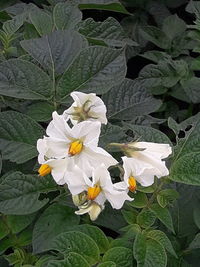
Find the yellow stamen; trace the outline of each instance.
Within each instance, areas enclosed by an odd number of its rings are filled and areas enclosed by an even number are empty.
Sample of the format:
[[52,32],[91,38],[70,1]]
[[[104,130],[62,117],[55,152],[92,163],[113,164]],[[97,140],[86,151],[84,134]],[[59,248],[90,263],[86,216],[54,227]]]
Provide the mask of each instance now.
[[52,168],[47,164],[42,164],[38,170],[39,176],[45,176],[49,174],[50,173],[51,173]]
[[83,148],[83,143],[79,140],[75,140],[77,141],[72,142],[70,145],[68,153],[70,156],[73,156],[80,153],[81,152]]
[[89,200],[93,200],[98,196],[101,191],[101,187],[98,185],[93,186],[95,187],[89,187],[87,193],[87,199]]
[[128,180],[129,185],[129,189],[132,193],[133,192],[136,190],[136,179],[132,176],[130,176]]

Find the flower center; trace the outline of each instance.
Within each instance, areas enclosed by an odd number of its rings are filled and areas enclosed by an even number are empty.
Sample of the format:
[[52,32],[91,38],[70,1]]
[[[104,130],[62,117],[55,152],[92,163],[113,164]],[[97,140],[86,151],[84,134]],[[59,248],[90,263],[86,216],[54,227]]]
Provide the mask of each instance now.
[[45,176],[49,174],[50,173],[51,173],[52,168],[47,164],[42,164],[38,170],[39,176]]
[[130,176],[128,180],[129,185],[129,189],[132,193],[133,192],[136,190],[136,179],[132,176]]
[[89,187],[87,193],[87,199],[89,200],[93,200],[98,196],[101,191],[101,187],[98,185],[93,186],[95,187]]
[[79,140],[77,140],[71,143],[69,148],[68,153],[70,156],[73,156],[80,153],[82,151],[83,147],[83,142]]

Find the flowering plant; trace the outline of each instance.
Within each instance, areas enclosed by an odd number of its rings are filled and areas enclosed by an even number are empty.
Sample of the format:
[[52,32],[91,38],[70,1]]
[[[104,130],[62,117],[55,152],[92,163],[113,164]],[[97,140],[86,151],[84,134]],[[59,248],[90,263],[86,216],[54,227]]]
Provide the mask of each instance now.
[[28,267],[95,267],[145,267],[200,266],[199,245],[200,212],[199,203],[200,167],[200,124],[199,105],[200,101],[199,58],[199,29],[200,6],[199,1],[171,0],[158,1],[100,0],[39,0],[27,1],[0,1],[0,150],[0,266]]

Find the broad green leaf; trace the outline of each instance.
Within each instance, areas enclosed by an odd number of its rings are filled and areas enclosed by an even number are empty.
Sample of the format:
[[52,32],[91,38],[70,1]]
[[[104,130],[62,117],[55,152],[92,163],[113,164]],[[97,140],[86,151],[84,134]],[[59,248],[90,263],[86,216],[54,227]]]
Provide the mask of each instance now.
[[63,30],[66,29],[74,29],[76,25],[82,18],[82,12],[75,6],[71,5],[68,3],[58,3],[54,8],[53,13],[54,23],[57,29]]
[[117,265],[112,261],[107,261],[105,262],[101,263],[96,267],[117,267]]
[[197,227],[200,229],[200,209],[199,205],[195,205],[193,213],[194,221]]
[[52,87],[52,83],[48,75],[37,66],[29,62],[23,60],[17,59],[11,59],[0,64],[0,92],[2,95],[25,99],[30,99],[34,100],[38,99],[45,100],[51,97]]
[[162,245],[158,242],[152,239],[146,240],[146,239],[142,234],[138,234],[134,242],[133,253],[135,258],[137,262],[137,266],[140,267],[154,266],[165,267],[167,266],[167,256],[165,250]]
[[171,241],[170,241],[165,233],[159,230],[151,230],[151,231],[147,233],[147,237],[153,239],[159,243],[172,255],[177,258],[177,256],[171,243]]
[[103,231],[99,228],[95,226],[84,224],[76,227],[75,228],[76,231],[79,231],[86,234],[92,238],[95,241],[99,248],[100,253],[105,253],[105,251],[107,251],[109,246],[109,242],[106,236]]
[[89,41],[94,39],[95,40],[104,41],[107,45],[115,47],[122,47],[126,45],[126,44],[136,46],[134,45],[138,45],[130,39],[128,37],[118,21],[112,17],[108,17],[105,21],[101,22],[97,22],[95,21],[91,18],[89,18],[83,21],[78,25],[78,29],[80,33],[86,37]]
[[144,126],[138,125],[133,125],[129,123],[124,123],[124,128],[132,130],[134,134],[134,138],[135,140],[139,139],[141,141],[152,142],[156,143],[160,143],[171,144],[171,142],[170,140],[165,134],[158,130],[151,127]]
[[5,22],[4,21],[3,27],[2,27],[5,32],[9,35],[13,35],[23,24],[24,20],[23,21],[23,16],[17,16],[15,17],[11,20],[9,20]]
[[[200,150],[200,140],[199,136],[200,126],[200,113],[197,113],[196,115],[189,118],[179,124],[178,124],[174,121],[171,118],[168,123],[168,124],[175,133],[177,135],[176,139],[177,143],[175,149],[175,153],[174,160],[172,166],[176,161],[179,158],[184,156],[189,153],[195,152],[199,152]],[[180,133],[184,134],[183,135],[180,139],[178,135]]]
[[36,8],[38,9],[31,10],[30,15],[29,13],[30,19],[31,21],[34,26],[38,32],[41,36],[49,33],[52,32],[53,28],[53,21],[52,16],[43,11],[41,10],[43,9]]
[[137,78],[137,80],[140,84],[149,88],[149,87],[153,87],[162,86],[169,88],[174,86],[177,82],[188,75],[188,67],[187,63],[183,60],[178,60],[174,61],[170,60],[167,60],[163,61],[159,61],[157,65],[153,64],[149,64],[144,67],[140,72],[139,74],[139,78]]
[[48,262],[47,267],[73,267],[77,266],[82,267],[90,267],[89,263],[79,254],[77,253],[72,252],[67,256],[66,256],[64,260],[53,260]]
[[163,26],[162,29],[163,31],[167,36],[170,40],[172,40],[178,36],[182,35],[185,31],[186,31],[187,27],[186,23],[175,14],[175,15],[168,16],[163,22]]
[[0,113],[0,147],[2,151],[3,159],[9,159],[10,161],[18,163],[18,164],[23,163],[37,156],[38,153],[36,148],[36,144],[37,140],[43,136],[44,132],[43,128],[32,119],[29,117],[20,113],[12,111],[8,111]]
[[98,0],[80,0],[77,2],[81,3],[79,4],[79,8],[83,10],[86,9],[91,9],[104,10],[117,12],[130,15],[130,14],[119,1],[115,0],[114,1]]
[[10,231],[4,220],[4,218],[3,220],[0,216],[0,240],[7,236],[8,235]]
[[129,79],[125,79],[122,83],[114,87],[107,93],[103,96],[103,100],[107,108],[107,118],[113,118],[129,120],[135,117],[135,116],[139,116],[153,112],[157,110],[161,104],[161,102],[153,97],[147,92],[146,88],[135,82]]
[[134,196],[134,200],[130,202],[129,203],[130,206],[137,208],[142,208],[146,207],[147,203],[148,205],[148,200],[146,194],[142,192],[136,192],[136,194]]
[[166,34],[163,31],[156,27],[152,26],[146,26],[141,28],[141,33],[143,37],[143,38],[153,43],[157,46],[161,48],[166,49],[170,47],[170,41]]
[[84,39],[81,36],[81,35],[73,31],[64,30],[64,31],[59,30],[44,36],[40,38],[31,39],[29,40],[25,40],[21,42],[21,46],[35,59],[46,69],[50,70],[59,74],[64,72],[85,45]]
[[193,185],[200,185],[200,174],[199,170],[200,158],[200,152],[196,152],[192,153],[188,153],[183,156],[182,156],[177,160],[174,162],[170,170],[170,174],[169,178],[174,181],[181,183],[183,183]]
[[200,233],[199,233],[195,236],[194,240],[190,243],[189,248],[190,249],[199,249],[200,247]]
[[122,237],[124,238],[117,238],[113,240],[110,242],[110,247],[108,248],[119,247],[123,247],[127,248],[132,249],[132,241],[130,239],[126,238]]
[[126,142],[128,137],[125,133],[122,127],[120,127],[120,126],[108,123],[108,124],[102,127],[101,132],[100,138],[99,141],[99,146],[104,148],[107,150],[112,151],[116,151],[116,149],[118,149],[118,150],[120,149],[116,148],[109,146],[109,143],[115,142],[120,143]]
[[98,218],[95,222],[95,224],[99,225],[117,232],[119,232],[119,229],[127,225],[127,224],[125,220],[122,215],[121,210],[118,210],[114,209],[109,205],[106,206],[106,207],[101,213]]
[[179,192],[180,196],[173,204],[174,205],[170,208],[170,212],[172,216],[173,223],[176,233],[177,237],[183,240],[185,238],[191,242],[191,238],[195,236],[195,234],[199,231],[197,221],[195,216],[196,210],[196,208],[199,215],[200,213],[200,209],[198,209],[199,205],[199,200],[200,188],[195,186],[190,186],[179,183],[176,183],[175,189]]
[[183,89],[188,97],[191,101],[193,103],[200,103],[200,78],[196,77],[192,77],[191,79],[187,80],[185,80],[181,81],[181,82]]
[[55,110],[54,106],[47,102],[35,102],[37,103],[33,103],[27,107],[26,114],[32,118],[33,119],[39,122],[47,121],[51,119],[53,111]]
[[39,178],[38,176],[34,175],[26,175],[19,172],[13,172],[7,175],[0,185],[0,189],[1,193],[0,198],[0,212],[6,214],[21,215],[30,214],[38,210],[44,206],[48,201],[47,197],[42,199],[43,200],[39,200],[40,193],[46,193],[57,190],[57,185],[53,181],[52,177]]
[[170,56],[166,53],[162,51],[153,50],[151,51],[147,51],[142,55],[141,56],[150,60],[156,63],[157,63],[162,60],[165,60],[170,59]]
[[108,261],[112,261],[112,262],[116,263],[116,267],[122,267],[120,266],[128,267],[132,267],[133,265],[133,260],[132,251],[130,249],[122,247],[115,247],[110,249],[104,254],[103,259],[104,262]]
[[52,249],[56,250],[65,255],[68,256],[70,252],[73,252],[78,253],[82,256],[87,260],[89,264],[96,264],[99,259],[99,253],[100,253],[97,245],[94,240],[87,235],[83,233],[74,231],[70,231],[70,232],[63,233],[54,239],[54,241],[52,245]]
[[142,210],[138,215],[137,218],[137,222],[141,227],[146,228],[147,228],[154,224],[155,220],[156,220],[156,216],[155,215],[151,210],[145,209],[146,210]]
[[168,209],[167,208],[163,208],[161,207],[157,204],[153,204],[150,208],[150,209],[163,224],[174,233],[174,228],[171,215]]
[[53,204],[46,209],[39,218],[36,223],[33,230],[33,249],[34,253],[40,253],[50,249],[52,245],[54,239],[60,234],[64,232],[66,232],[70,230],[79,223],[80,217],[74,214],[74,210],[71,208],[57,204]]
[[122,213],[124,218],[127,222],[128,224],[132,224],[136,223],[136,220],[138,213],[136,210],[132,209],[128,210],[123,210],[122,208]]
[[57,94],[58,98],[61,102],[65,101],[67,96],[74,90],[79,91],[83,91],[87,93],[92,92],[97,94],[101,94],[106,92],[112,87],[116,84],[120,83],[124,78],[126,73],[126,69],[125,58],[123,50],[95,46],[84,49],[74,61],[63,75],[59,81],[57,89]]
[[165,207],[169,204],[170,204],[174,201],[179,197],[179,193],[175,190],[171,189],[165,189],[161,191],[157,194],[157,200],[160,206],[164,208]]
[[35,218],[35,215],[37,214],[29,214],[28,216],[26,215],[7,215],[6,218],[7,224],[11,230],[14,234],[21,232],[23,230],[32,223]]
[[[137,224],[132,224],[130,225],[129,225],[120,229],[121,232],[123,232],[123,238],[119,239],[119,242],[117,241],[118,239],[115,239],[110,245],[110,247],[122,246],[133,249],[132,248],[132,242],[130,247],[130,242],[131,240],[135,239],[136,235],[140,232],[141,232],[141,229],[139,225]],[[129,242],[128,242],[126,241],[130,241]]]

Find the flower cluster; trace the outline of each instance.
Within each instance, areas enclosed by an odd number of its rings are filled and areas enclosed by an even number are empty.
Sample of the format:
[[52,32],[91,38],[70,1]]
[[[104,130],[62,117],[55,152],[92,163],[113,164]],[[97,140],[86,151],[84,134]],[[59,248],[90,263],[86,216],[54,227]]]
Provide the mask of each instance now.
[[63,115],[58,115],[56,111],[52,113],[53,118],[46,130],[47,136],[37,141],[37,148],[39,153],[38,160],[41,165],[38,171],[40,176],[44,176],[51,173],[57,184],[62,185],[67,184],[68,188],[72,195],[73,202],[80,209],[75,213],[81,215],[87,213],[90,215],[91,220],[95,220],[103,209],[106,201],[109,201],[111,205],[114,209],[120,209],[126,200],[130,201],[134,199],[128,195],[129,191],[134,192],[138,182],[143,186],[149,186],[154,183],[154,176],[160,177],[168,175],[168,170],[165,165],[165,162],[161,160],[165,158],[171,153],[171,147],[167,144],[159,144],[143,142],[136,142],[128,144],[115,144],[121,147],[126,156],[122,157],[124,173],[123,181],[113,184],[108,168],[119,164],[112,156],[98,145],[101,128],[101,124],[107,124],[106,112],[106,108],[102,100],[94,94],[86,94],[79,92],[73,92],[71,95],[74,101],[71,107],[64,111]]

